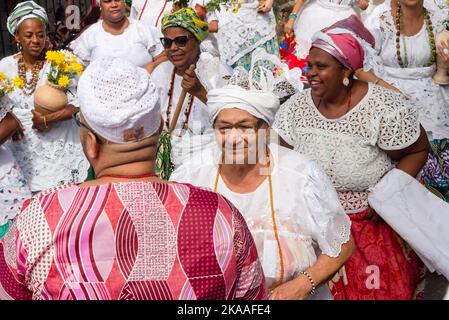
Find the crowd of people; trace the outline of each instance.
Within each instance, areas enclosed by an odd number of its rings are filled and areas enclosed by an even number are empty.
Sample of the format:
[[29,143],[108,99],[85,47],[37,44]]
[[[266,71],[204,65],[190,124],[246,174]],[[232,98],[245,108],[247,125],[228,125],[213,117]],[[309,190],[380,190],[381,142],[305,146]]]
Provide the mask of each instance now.
[[[36,90],[47,84],[53,62],[46,60],[48,18],[45,9],[33,1],[21,1],[8,16],[7,28],[17,43],[17,53],[0,60],[0,74],[23,84],[0,94],[0,299],[66,300],[169,299],[210,299],[346,300],[423,299],[427,269],[449,277],[449,84],[438,84],[432,79],[438,62],[449,65],[449,41],[437,44],[436,37],[449,27],[449,6],[424,0],[388,0],[374,7],[367,1],[297,0],[285,26],[285,35],[296,37],[296,56],[308,64],[304,69],[288,66],[281,57],[272,0],[223,1],[97,0],[102,16],[70,43],[68,49],[85,69],[68,83],[66,105],[55,112],[43,113],[35,105]],[[425,206],[407,206],[421,201]],[[395,188],[384,188],[386,181]]]

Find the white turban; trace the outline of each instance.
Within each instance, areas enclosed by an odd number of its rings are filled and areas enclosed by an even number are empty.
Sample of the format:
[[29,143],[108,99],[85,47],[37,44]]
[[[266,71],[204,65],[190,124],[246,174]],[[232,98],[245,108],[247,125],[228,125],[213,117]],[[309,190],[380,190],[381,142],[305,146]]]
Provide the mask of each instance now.
[[234,108],[245,110],[255,117],[263,120],[271,126],[274,120],[275,115],[281,105],[278,97],[269,91],[257,90],[247,90],[239,86],[233,85],[228,85],[222,88],[210,90],[207,96],[208,101],[207,103],[210,116],[212,122],[215,120],[221,110],[225,109]]
[[123,143],[139,141],[152,135],[160,128],[161,120],[160,102],[161,94],[145,69],[137,67],[130,62],[119,58],[105,57],[94,60],[86,69],[80,78],[78,85],[78,95],[81,113],[91,129],[107,140],[116,143]]

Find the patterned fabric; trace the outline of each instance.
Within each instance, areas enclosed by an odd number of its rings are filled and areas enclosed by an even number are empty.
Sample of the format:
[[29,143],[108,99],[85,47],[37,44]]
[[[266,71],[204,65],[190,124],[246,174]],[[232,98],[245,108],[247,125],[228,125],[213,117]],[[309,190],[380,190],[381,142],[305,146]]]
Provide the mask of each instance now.
[[157,149],[156,166],[156,172],[160,178],[168,181],[174,169],[174,165],[171,158],[171,152],[172,148],[170,135],[165,129],[161,134],[159,138]]
[[416,111],[411,108],[403,97],[391,91],[375,85],[369,85],[368,92],[361,102],[345,115],[337,119],[327,119],[318,110],[312,100],[310,88],[294,96],[282,105],[276,116],[274,126],[280,135],[299,152],[308,156],[322,167],[330,178],[337,191],[341,193],[342,203],[346,211],[356,212],[367,208],[367,190],[377,184],[384,174],[396,166],[383,150],[398,150],[408,147],[418,139],[420,133],[420,129]]
[[190,8],[184,8],[173,13],[165,15],[162,20],[162,31],[168,28],[173,27],[180,27],[185,29],[192,33],[201,43],[207,37],[208,33],[208,24],[200,19],[194,10]]
[[42,21],[46,25],[48,25],[48,17],[44,8],[40,6],[33,1],[25,1],[16,5],[16,6],[12,12],[9,16],[7,20],[7,28],[11,35],[15,36],[16,33],[21,23],[25,20],[31,18],[36,18]]
[[434,140],[430,142],[431,148],[426,165],[424,166],[422,178],[427,188],[440,198],[448,202],[449,202],[449,144],[447,139],[442,139],[440,140]]
[[399,300],[422,299],[424,279],[424,266],[415,253],[408,246],[384,221],[374,222],[366,217],[368,210],[350,216],[352,224],[351,229],[356,248],[351,257],[330,283],[331,290],[336,300]]
[[[239,59],[233,64],[230,66],[234,69],[238,67],[239,66],[243,67],[244,69],[248,71],[251,69],[252,61],[252,55],[253,51],[251,51]],[[279,46],[277,37],[271,39],[257,47],[264,48],[268,53],[279,56],[280,52],[279,51]]]
[[174,183],[131,182],[108,184],[83,188],[74,185],[62,187],[38,194],[25,204],[24,208],[9,232],[0,243],[0,298],[51,300],[56,299],[66,300],[167,299],[266,299],[263,274],[254,242],[242,216],[226,199],[215,193],[189,185]]

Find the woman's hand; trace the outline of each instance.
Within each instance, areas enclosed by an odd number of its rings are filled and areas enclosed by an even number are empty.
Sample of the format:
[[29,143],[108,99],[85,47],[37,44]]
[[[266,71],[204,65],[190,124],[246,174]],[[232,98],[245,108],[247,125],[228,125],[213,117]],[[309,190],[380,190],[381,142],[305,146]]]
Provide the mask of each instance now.
[[358,5],[361,10],[365,10],[367,9],[369,5],[369,1],[365,0],[358,0]]
[[45,132],[49,130],[49,128],[47,120],[47,115],[43,115],[37,111],[35,110],[31,110],[31,111],[33,115],[32,120],[33,124],[32,128],[35,129],[40,132]]
[[294,32],[294,28],[295,20],[293,19],[289,19],[285,25],[284,26],[284,32],[289,35],[292,35]]
[[10,113],[13,118],[15,119],[16,123],[17,126],[15,131],[12,135],[11,138],[13,142],[16,142],[22,140],[25,134],[25,129],[23,125],[19,119],[12,113]]
[[258,13],[268,13],[272,9],[273,1],[271,0],[259,0],[259,6],[257,10]]
[[183,75],[183,79],[181,83],[182,88],[186,90],[187,92],[201,100],[202,102],[206,103],[207,101],[207,93],[204,87],[199,80],[195,72],[194,67],[193,65],[185,71]]
[[440,46],[437,47],[437,53],[443,61],[447,64],[449,64],[449,40],[445,42],[442,42]]
[[270,300],[305,300],[309,296],[311,291],[312,291],[312,287],[308,279],[303,275],[301,275],[296,278],[282,284],[273,290],[272,294],[270,296]]

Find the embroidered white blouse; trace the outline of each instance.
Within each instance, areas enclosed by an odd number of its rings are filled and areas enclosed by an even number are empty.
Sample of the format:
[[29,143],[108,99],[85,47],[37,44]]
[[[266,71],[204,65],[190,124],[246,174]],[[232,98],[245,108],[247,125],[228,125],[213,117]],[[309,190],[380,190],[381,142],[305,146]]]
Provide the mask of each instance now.
[[327,119],[318,110],[312,100],[310,88],[295,95],[282,105],[276,116],[274,128],[286,142],[290,144],[300,153],[308,156],[322,167],[329,177],[337,191],[344,208],[349,213],[358,212],[367,208],[368,189],[372,187],[389,171],[395,167],[395,163],[391,160],[383,150],[399,150],[407,147],[416,142],[420,134],[420,129],[416,111],[411,108],[403,96],[379,86],[370,84],[367,94],[356,106],[343,116],[337,119]]
[[[340,204],[336,192],[325,173],[313,162],[306,157],[288,149],[271,143],[269,147],[274,160],[274,166],[271,175],[276,222],[282,247],[285,270],[284,282],[291,280],[298,276],[300,272],[315,264],[320,252],[332,257],[338,256],[342,245],[348,241],[350,236],[350,221]],[[267,288],[271,287],[280,277],[280,261],[278,248],[274,233],[270,201],[269,184],[267,179],[253,192],[243,194],[234,192],[229,189],[220,177],[218,184],[217,191],[231,201],[243,215],[254,238],[266,279]],[[220,156],[220,151],[217,147],[200,154],[173,172],[170,179],[174,181],[184,182],[212,189],[214,188]],[[317,294],[310,298],[314,299],[332,299],[329,289],[324,285],[318,289]]]

